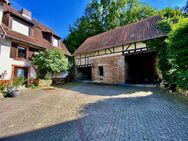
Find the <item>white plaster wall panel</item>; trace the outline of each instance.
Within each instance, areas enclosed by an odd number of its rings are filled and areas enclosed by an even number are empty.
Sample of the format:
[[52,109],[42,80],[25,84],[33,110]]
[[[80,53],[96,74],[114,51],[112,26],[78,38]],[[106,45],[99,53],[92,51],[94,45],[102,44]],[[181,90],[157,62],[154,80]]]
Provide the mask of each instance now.
[[92,54],[93,53],[86,53],[86,57],[90,57]]
[[105,54],[105,50],[100,50],[99,53],[99,55]]
[[90,57],[91,59],[100,58],[109,57],[113,56],[122,55],[122,53],[120,51],[119,53],[115,53],[111,54],[98,56]]
[[2,74],[5,70],[7,74],[5,77],[5,80],[10,80],[11,76],[12,60],[11,62],[10,55],[10,48],[11,44],[10,42],[2,41],[1,39],[0,43],[1,43],[0,47],[1,45],[0,61],[0,74]]
[[12,71],[12,65],[22,66],[26,66],[27,67],[31,66],[31,62],[28,62],[15,60],[12,58],[10,58],[11,44],[11,42],[6,41],[2,41],[1,39],[0,43],[1,43],[0,47],[1,45],[0,61],[0,74],[4,72],[5,70],[7,73],[6,77],[5,75],[5,80],[9,80],[11,79]]
[[81,59],[81,65],[84,65],[85,63],[85,58]]
[[146,46],[146,44],[141,42],[137,43],[136,47],[139,48],[147,47]]
[[85,57],[85,54],[81,54],[81,58]]
[[18,21],[14,19],[13,18],[12,25],[12,30],[13,30],[20,33],[25,35],[28,36],[29,36],[29,31],[30,27],[26,25],[25,25]]
[[52,43],[54,45],[52,46],[59,47],[59,40],[53,37]]
[[[115,47],[115,52],[118,52],[123,50],[122,46],[117,46],[119,47]],[[126,46],[125,47],[126,49]]]
[[3,7],[0,3],[0,25],[2,23],[3,13]]
[[20,61],[12,59],[11,58],[12,65],[24,66],[27,67],[31,66],[31,62],[29,61],[30,62],[26,61]]

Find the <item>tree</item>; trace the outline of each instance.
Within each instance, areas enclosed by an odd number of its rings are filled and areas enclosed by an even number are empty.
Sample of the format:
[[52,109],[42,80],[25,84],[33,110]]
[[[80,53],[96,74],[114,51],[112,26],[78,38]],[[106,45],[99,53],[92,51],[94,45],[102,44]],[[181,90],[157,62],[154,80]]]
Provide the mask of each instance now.
[[65,71],[68,69],[68,60],[64,55],[64,54],[61,50],[57,49],[48,49],[42,52],[38,52],[40,53],[38,54],[34,57],[33,56],[32,63],[33,65],[37,65],[38,66],[38,70],[39,78],[44,79],[46,74],[47,72],[48,74],[48,72],[52,74],[52,75],[55,74]]
[[[172,67],[169,61],[168,54],[168,49],[166,41],[167,37],[162,37],[164,38],[160,38],[148,41],[147,43],[149,47],[158,51],[158,66],[161,71],[162,77],[163,80],[167,82],[172,83],[174,82],[174,78],[173,78],[171,73],[170,71]],[[158,25],[159,29],[160,29],[168,34],[172,29],[172,25],[177,23],[182,17],[183,16],[182,13],[181,9],[177,8],[165,8],[165,9],[158,11],[158,14],[164,19],[158,23]]]
[[159,28],[167,33],[169,33],[172,29],[171,30],[171,25],[172,25],[178,22],[179,19],[183,17],[183,16],[182,12],[180,8],[165,8],[165,9],[158,11],[158,13],[163,19],[162,21],[158,23],[158,26]]
[[69,49],[72,53],[84,42],[87,38],[106,31],[117,28],[126,24],[138,21],[147,17],[149,17],[155,13],[155,10],[151,7],[147,5],[142,4],[139,0],[92,0],[92,2],[87,5],[84,16],[83,16],[77,20],[74,24],[69,27],[69,31],[70,33],[64,42],[65,44]]
[[123,25],[139,21],[146,18],[151,16],[155,14],[155,10],[149,5],[143,4],[138,0],[127,0],[125,4],[126,5],[122,5],[124,6],[119,10],[124,12],[120,13],[121,14],[120,19],[120,25],[123,26]]
[[185,17],[188,17],[188,2],[187,0],[186,4],[182,9],[182,11]]
[[182,88],[187,89],[188,91],[188,33],[188,18],[183,18],[179,20],[179,22],[173,25],[172,26],[172,30],[169,34],[168,41],[167,39],[168,49],[168,54],[170,61],[170,63],[172,67],[171,71],[175,79],[175,83]]

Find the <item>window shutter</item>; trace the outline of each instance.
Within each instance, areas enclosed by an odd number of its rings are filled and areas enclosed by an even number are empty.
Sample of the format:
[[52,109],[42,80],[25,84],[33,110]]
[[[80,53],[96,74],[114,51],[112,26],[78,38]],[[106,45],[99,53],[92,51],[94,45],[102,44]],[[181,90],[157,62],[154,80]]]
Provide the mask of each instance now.
[[10,54],[10,58],[16,58],[17,46],[17,44],[13,43],[12,44]]

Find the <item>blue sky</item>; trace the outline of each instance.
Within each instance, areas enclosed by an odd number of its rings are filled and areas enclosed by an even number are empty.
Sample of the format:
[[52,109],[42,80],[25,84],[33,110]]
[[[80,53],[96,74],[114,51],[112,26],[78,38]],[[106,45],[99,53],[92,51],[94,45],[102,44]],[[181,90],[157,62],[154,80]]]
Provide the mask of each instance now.
[[[12,0],[13,6],[19,9],[23,7],[31,11],[34,18],[38,20],[42,23],[53,29],[54,31],[64,39],[68,34],[68,29],[69,25],[74,23],[75,20],[83,15],[85,7],[92,0],[26,0]],[[149,4],[153,6],[154,8],[158,9],[162,9],[166,7],[172,7],[179,6],[181,7],[185,5],[186,1],[187,0],[142,0],[143,3]]]

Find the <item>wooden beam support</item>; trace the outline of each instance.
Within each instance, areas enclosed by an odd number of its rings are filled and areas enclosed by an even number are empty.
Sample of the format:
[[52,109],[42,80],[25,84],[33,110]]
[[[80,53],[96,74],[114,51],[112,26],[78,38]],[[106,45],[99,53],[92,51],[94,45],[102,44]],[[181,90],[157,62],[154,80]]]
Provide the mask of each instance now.
[[137,45],[136,47],[136,43],[134,43],[135,49],[136,51]]
[[113,51],[108,48],[108,50],[111,52],[109,53],[113,53]]
[[131,44],[129,44],[125,51],[126,51],[130,48]]
[[151,51],[146,47],[142,47],[144,48],[133,49],[124,51],[123,52],[124,55],[130,54],[131,55],[132,54],[143,53]]

